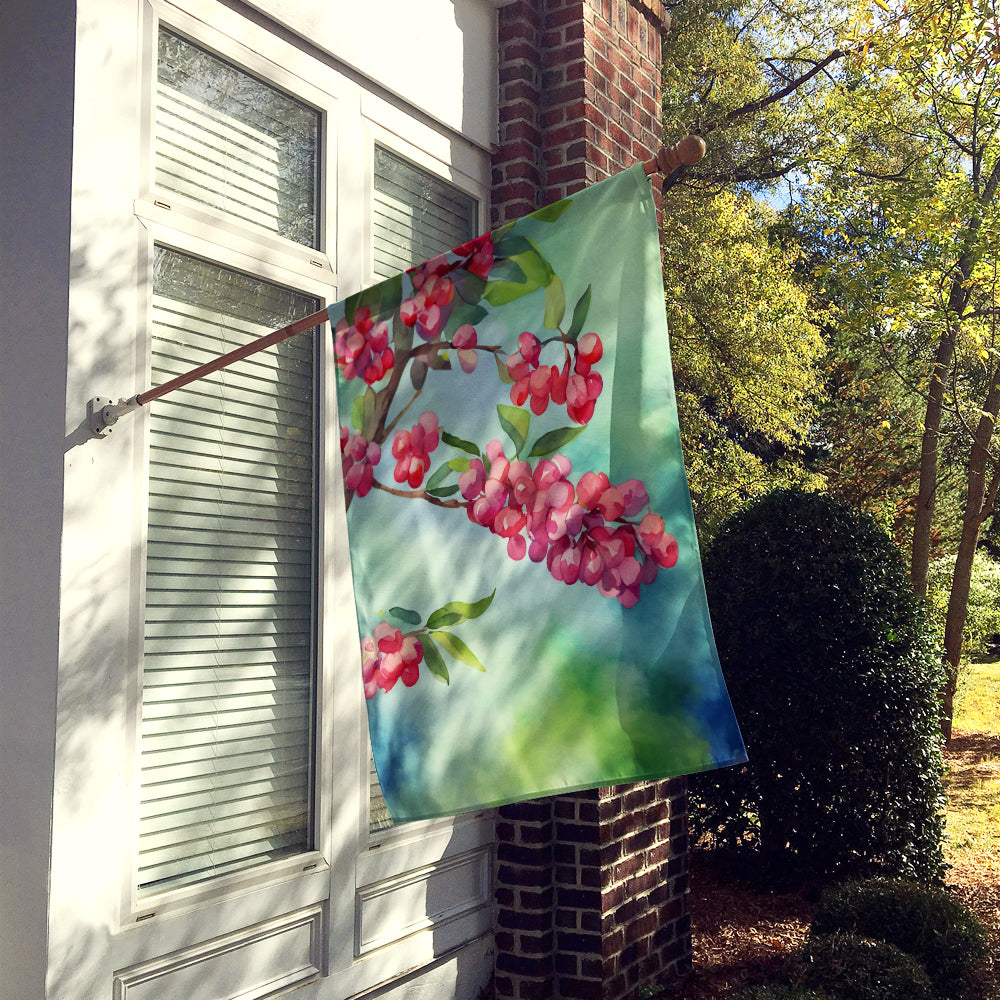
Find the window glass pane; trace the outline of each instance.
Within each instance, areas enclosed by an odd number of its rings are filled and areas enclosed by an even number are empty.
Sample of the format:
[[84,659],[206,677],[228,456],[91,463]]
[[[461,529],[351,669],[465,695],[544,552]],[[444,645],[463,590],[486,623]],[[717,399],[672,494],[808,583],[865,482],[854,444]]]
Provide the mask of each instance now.
[[[375,193],[373,211],[373,237],[374,273],[380,279],[388,278],[433,256],[463,243],[477,235],[477,201],[461,190],[381,147],[375,146]],[[369,815],[370,833],[392,826],[375,770],[374,761],[369,757]]]
[[[191,883],[311,849],[314,704],[315,417],[314,336],[314,330],[292,338],[150,403],[150,460],[145,625],[142,680],[141,789],[138,878],[141,895]],[[315,300],[299,293],[165,248],[157,248],[154,265],[152,383],[158,384],[319,308]]]
[[477,201],[459,189],[383,148],[375,146],[374,240],[374,272],[378,278],[387,278],[468,240],[476,235]]
[[155,183],[160,189],[175,192],[219,210],[235,218],[310,247],[318,246],[319,112],[162,27],[159,36],[155,132]]

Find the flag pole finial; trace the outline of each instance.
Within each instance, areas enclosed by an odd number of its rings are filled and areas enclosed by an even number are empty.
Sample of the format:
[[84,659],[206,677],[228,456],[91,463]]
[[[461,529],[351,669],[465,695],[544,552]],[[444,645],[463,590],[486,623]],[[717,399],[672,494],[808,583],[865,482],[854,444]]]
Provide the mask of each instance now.
[[671,147],[660,146],[654,157],[644,162],[643,166],[644,172],[648,175],[659,173],[665,176],[671,173],[682,165],[693,165],[699,162],[704,156],[707,150],[706,142],[702,137],[692,134],[685,137]]

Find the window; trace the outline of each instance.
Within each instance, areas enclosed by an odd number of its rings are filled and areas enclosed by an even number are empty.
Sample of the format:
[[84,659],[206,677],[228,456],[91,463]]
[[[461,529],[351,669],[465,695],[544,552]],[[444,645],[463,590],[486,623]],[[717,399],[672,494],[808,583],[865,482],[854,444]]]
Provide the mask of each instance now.
[[[489,931],[492,816],[484,814],[392,828],[371,769],[346,540],[332,341],[327,327],[299,335],[155,400],[137,414],[145,496],[133,559],[142,588],[133,617],[138,683],[133,682],[134,781],[128,797],[131,855],[115,946],[121,983],[186,983],[202,963],[265,983],[321,979],[324,1000],[354,995],[479,939]],[[146,250],[145,362],[139,387],[159,384],[476,234],[488,170],[487,155],[390,104],[316,55],[213,0],[151,0],[146,50],[157,62],[148,68],[144,185],[135,204]]]
[[193,44],[163,26],[158,32],[158,60],[155,117],[155,180],[157,187],[222,211],[229,216],[310,247],[318,246],[319,113],[275,88]]
[[[312,335],[305,333],[176,391],[159,402],[150,413],[150,456],[141,749],[141,793],[138,870],[140,895],[197,881],[310,849],[314,689],[314,352]],[[159,246],[154,263],[152,374],[156,385],[318,308],[315,299]]]
[[[181,388],[154,403],[149,414],[149,476],[141,714],[137,886],[139,899],[314,849],[314,741],[316,700],[317,345],[310,331]],[[319,112],[161,25],[159,40],[153,159],[157,191],[174,193],[215,212],[220,220],[315,247],[319,233]],[[153,256],[151,378],[155,386],[320,308],[315,297],[192,254],[157,244]],[[206,251],[221,236],[208,229]]]

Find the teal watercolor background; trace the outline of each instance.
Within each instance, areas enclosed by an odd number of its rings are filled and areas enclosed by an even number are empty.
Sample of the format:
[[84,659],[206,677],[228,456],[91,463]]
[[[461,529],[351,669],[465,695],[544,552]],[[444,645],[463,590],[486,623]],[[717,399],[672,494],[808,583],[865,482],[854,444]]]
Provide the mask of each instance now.
[[[425,619],[448,601],[474,602],[496,591],[487,612],[452,629],[482,662],[485,672],[449,659],[450,684],[441,683],[421,664],[419,681],[412,688],[400,684],[367,700],[373,749],[386,802],[395,821],[451,814],[552,793],[686,773],[742,762],[746,755],[720,670],[711,630],[675,412],[653,199],[640,165],[579,193],[555,222],[530,216],[518,221],[510,233],[531,239],[562,282],[567,306],[563,330],[588,285],[592,290],[584,331],[599,333],[605,350],[597,369],[605,381],[593,418],[573,441],[559,450],[572,461],[571,483],[588,471],[607,473],[612,483],[639,478],[680,549],[676,566],[661,570],[631,609],[580,582],[569,586],[552,578],[544,563],[509,559],[504,540],[469,520],[464,509],[447,509],[378,489],[350,499],[348,525],[360,635],[369,636],[394,606],[409,609]],[[442,428],[482,448],[496,438],[511,458],[514,448],[498,421],[497,404],[511,405],[510,386],[501,382],[492,356],[481,351],[475,372],[430,370],[421,393],[398,425],[408,429],[425,409],[437,413]],[[539,288],[512,301],[486,308],[487,316],[475,324],[480,345],[497,345],[513,355],[521,330],[551,337],[543,327],[546,290]],[[572,425],[564,408],[551,403],[543,416],[532,416],[529,443],[545,432]],[[338,381],[340,423],[350,427],[353,401],[366,388],[360,379]],[[390,436],[384,441],[375,479],[393,486]],[[393,401],[390,420],[414,395],[405,377]],[[398,284],[363,298],[398,305]],[[458,453],[443,442],[431,456],[433,469]],[[352,313],[358,299],[330,308],[332,322]],[[412,287],[404,275],[402,295]]]

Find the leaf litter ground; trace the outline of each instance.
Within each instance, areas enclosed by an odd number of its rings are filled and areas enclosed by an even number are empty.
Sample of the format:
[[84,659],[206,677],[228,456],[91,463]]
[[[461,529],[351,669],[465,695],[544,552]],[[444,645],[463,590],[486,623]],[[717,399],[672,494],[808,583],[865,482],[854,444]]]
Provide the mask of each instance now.
[[[769,891],[736,878],[714,850],[694,849],[690,856],[691,885],[690,902],[693,944],[693,969],[685,978],[664,988],[657,1000],[723,1000],[744,988],[774,981],[789,955],[807,940],[812,913],[812,894],[808,888],[792,892]],[[945,752],[948,773],[950,841],[946,850],[950,865],[946,885],[982,919],[991,937],[991,955],[977,972],[969,992],[969,1000],[1000,1000],[1000,795],[1000,735],[956,730]],[[977,810],[989,833],[966,832],[957,810]]]

